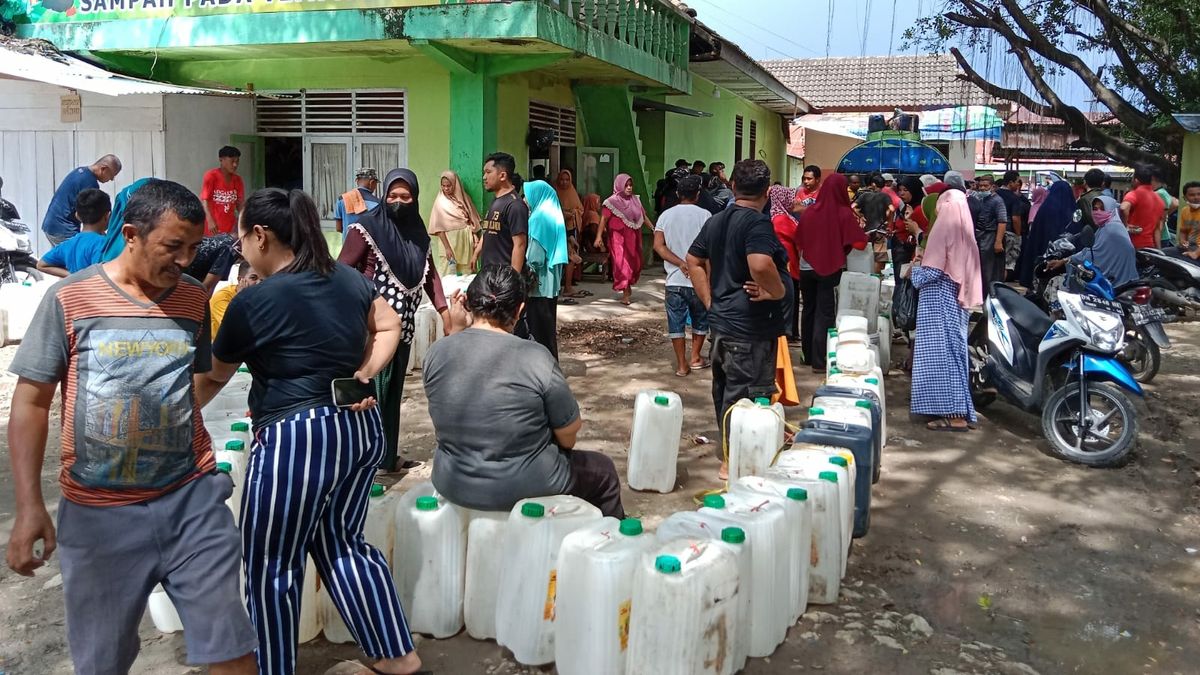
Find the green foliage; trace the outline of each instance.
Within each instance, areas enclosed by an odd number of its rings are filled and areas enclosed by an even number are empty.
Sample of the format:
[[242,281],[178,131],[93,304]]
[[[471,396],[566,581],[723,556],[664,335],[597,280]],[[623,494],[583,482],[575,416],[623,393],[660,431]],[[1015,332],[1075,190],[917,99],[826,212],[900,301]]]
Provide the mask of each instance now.
[[[934,13],[921,18],[904,33],[905,47],[940,53],[952,48],[977,55],[966,75],[986,90],[1015,89],[1029,98],[1021,102],[1044,114],[1060,118],[1104,152],[1121,161],[1145,161],[1178,155],[1183,136],[1171,113],[1200,111],[1200,3],[1196,0],[944,0]],[[1099,104],[1109,108],[1125,129],[1111,134],[1086,122],[1075,108],[1055,99],[1055,86],[1057,77],[1079,77]],[[1024,85],[1014,87],[1011,78],[997,78],[998,72],[1023,75]]]

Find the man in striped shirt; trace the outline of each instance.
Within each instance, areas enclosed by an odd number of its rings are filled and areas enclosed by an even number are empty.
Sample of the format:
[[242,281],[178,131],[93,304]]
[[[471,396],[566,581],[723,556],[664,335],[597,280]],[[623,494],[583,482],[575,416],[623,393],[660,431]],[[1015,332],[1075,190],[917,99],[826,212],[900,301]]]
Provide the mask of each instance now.
[[[77,673],[129,672],[139,650],[138,626],[151,591],[160,583],[172,600],[184,626],[189,661],[224,675],[255,673],[255,635],[239,595],[240,537],[225,502],[233,490],[229,475],[216,472],[211,443],[194,400],[193,375],[211,368],[206,289],[181,271],[192,261],[203,234],[204,210],[196,196],[177,183],[152,180],[134,194],[126,210],[122,234],[127,245],[118,259],[89,267],[65,278],[48,291],[10,368],[19,378],[12,398],[9,439],[17,512],[7,552],[8,566],[28,577],[57,549],[60,553],[69,646]],[[52,399],[62,385],[61,486],[57,531],[44,503],[40,482]]]

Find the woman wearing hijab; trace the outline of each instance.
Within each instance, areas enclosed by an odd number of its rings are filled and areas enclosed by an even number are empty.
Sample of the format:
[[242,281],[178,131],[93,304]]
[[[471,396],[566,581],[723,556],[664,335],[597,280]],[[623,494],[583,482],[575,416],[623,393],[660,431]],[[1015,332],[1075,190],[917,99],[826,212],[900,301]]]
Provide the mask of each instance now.
[[585,209],[582,201],[574,185],[572,172],[565,169],[560,171],[556,179],[555,190],[561,207],[567,234],[567,251],[568,259],[563,284],[562,294],[565,299],[562,304],[576,304],[573,298],[584,297],[584,292],[577,292],[574,287],[578,266],[582,263],[579,244],[581,240]]
[[850,203],[847,178],[842,174],[834,173],[821,183],[816,202],[805,211],[796,230],[795,245],[801,261],[800,282],[803,310],[800,333],[805,360],[817,373],[825,370],[828,329],[834,326],[836,315],[836,292],[850,247],[861,250],[866,247],[867,238]]
[[[799,288],[800,265],[795,243],[795,234],[798,223],[792,212],[796,202],[797,189],[780,186],[773,186],[768,189],[768,200],[771,220],[776,236],[784,247],[788,257],[788,272],[793,281],[793,286]],[[790,308],[792,317],[789,341],[800,341],[800,329],[799,294],[796,294],[797,305]]]
[[1078,233],[1077,224],[1074,219],[1076,208],[1076,201],[1071,184],[1067,181],[1059,180],[1051,185],[1045,200],[1038,209],[1036,217],[1031,219],[1028,236],[1022,248],[1019,266],[1021,284],[1027,288],[1032,287],[1034,271],[1038,261],[1045,252],[1050,243],[1066,233]]
[[[1089,259],[1115,287],[1139,278],[1136,262],[1136,252],[1126,227],[1121,218],[1119,206],[1115,199],[1105,196],[1093,198],[1091,215],[1096,228],[1091,245],[1080,250],[1071,257],[1072,262],[1080,265]],[[1051,268],[1064,267],[1066,260],[1059,260],[1048,263]]]
[[474,233],[480,229],[480,219],[472,201],[455,172],[447,170],[442,173],[440,179],[440,190],[432,208],[429,226],[429,233],[438,237],[441,242],[446,258],[446,273],[468,274],[470,270],[469,262],[475,247]]
[[930,226],[922,208],[922,202],[926,195],[921,180],[913,176],[907,176],[902,178],[898,186],[897,193],[902,202],[902,207],[893,222],[891,233],[893,239],[892,262],[895,281],[899,283],[902,265],[909,263],[913,260],[919,239]]
[[247,607],[258,636],[257,660],[259,673],[288,674],[295,672],[305,560],[311,555],[321,579],[358,644],[374,661],[371,671],[391,673],[417,673],[421,664],[384,553],[364,541],[363,530],[375,474],[385,450],[381,419],[371,396],[345,407],[335,405],[329,382],[343,378],[368,382],[390,359],[399,341],[400,319],[367,278],[332,259],[313,199],[299,190],[271,188],[256,191],[247,199],[236,233],[240,253],[265,279],[237,294],[230,303],[212,349],[212,370],[196,375],[196,399],[201,404],[210,400],[244,362],[254,377],[249,399],[255,433],[239,511]]
[[930,232],[921,265],[912,267],[911,280],[919,295],[917,306],[917,331],[913,356],[911,413],[935,417],[926,425],[930,430],[964,432],[977,420],[970,391],[967,334],[970,309],[982,302],[982,285],[978,248],[966,195],[960,191],[950,189],[939,198],[937,224]]
[[125,246],[125,239],[121,234],[124,223],[125,210],[129,200],[135,192],[148,182],[156,179],[152,177],[147,177],[136,180],[119,192],[113,202],[100,262],[109,262],[119,257]]
[[929,228],[932,228],[937,216],[936,205],[941,194],[950,187],[943,181],[937,181],[925,188],[925,192],[926,196],[921,200],[921,210],[927,222],[926,236],[929,232]]
[[526,262],[536,279],[536,285],[528,290],[526,313],[530,336],[545,347],[558,360],[556,312],[558,294],[562,284],[564,268],[568,262],[567,247],[567,235],[562,211],[555,190],[547,183],[541,180],[524,183],[524,193],[530,212],[528,227],[529,240],[526,255]]
[[378,400],[383,421],[386,449],[380,468],[386,471],[396,470],[401,404],[405,375],[414,333],[414,318],[424,290],[443,319],[444,326],[448,326],[447,304],[430,249],[431,240],[419,211],[419,185],[415,174],[407,168],[397,168],[389,172],[384,183],[384,201],[361,216],[358,221],[350,226],[338,260],[358,270],[373,281],[380,296],[399,314],[402,325],[401,340],[393,358],[376,376]]
[[604,200],[601,212],[601,221],[595,242],[596,247],[603,250],[603,238],[607,232],[612,264],[613,290],[622,294],[621,303],[627,306],[631,304],[632,287],[638,282],[643,266],[641,228],[653,229],[653,224],[646,213],[638,196],[634,194],[632,178],[627,174],[622,173],[615,178],[612,195]]
[[1031,209],[1029,215],[1030,222],[1032,222],[1041,206],[1044,202],[1048,194],[1048,190],[1045,186],[1038,185],[1033,188],[1031,192]]

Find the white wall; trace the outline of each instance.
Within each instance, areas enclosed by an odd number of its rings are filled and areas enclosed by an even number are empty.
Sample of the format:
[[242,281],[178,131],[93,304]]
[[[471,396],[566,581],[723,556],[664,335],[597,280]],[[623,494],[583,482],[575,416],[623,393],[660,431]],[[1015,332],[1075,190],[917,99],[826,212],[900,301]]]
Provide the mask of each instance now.
[[967,180],[974,180],[976,156],[976,140],[955,140],[949,142],[949,150],[947,158],[951,169],[962,172]]
[[0,79],[0,174],[4,179],[3,195],[16,206],[24,220],[36,231],[35,252],[39,255],[50,247],[39,230],[45,210],[59,183],[74,167],[89,164],[106,153],[114,153],[122,160],[123,169],[117,179],[101,187],[112,194],[140,177],[160,174],[165,168],[162,95],[136,95],[117,97],[81,92],[82,120],[78,123],[61,123],[60,118],[60,97],[70,91],[61,87],[22,80]]
[[[222,146],[232,144],[230,136],[234,134],[248,135],[254,132],[252,100],[244,97],[206,96],[183,94],[171,94],[163,97],[166,152],[166,178],[179,182],[199,194],[204,173],[218,164],[217,152]],[[258,186],[252,185],[253,159],[244,153],[239,170],[248,191]]]

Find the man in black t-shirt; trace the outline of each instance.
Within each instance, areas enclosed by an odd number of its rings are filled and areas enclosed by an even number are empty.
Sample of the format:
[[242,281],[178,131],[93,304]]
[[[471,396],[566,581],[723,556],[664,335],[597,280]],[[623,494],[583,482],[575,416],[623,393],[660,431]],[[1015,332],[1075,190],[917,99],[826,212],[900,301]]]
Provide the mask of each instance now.
[[1001,186],[994,191],[1003,200],[1009,220],[1009,227],[1004,234],[1005,256],[1005,266],[1011,281],[1020,255],[1023,236],[1028,228],[1028,215],[1032,207],[1031,201],[1022,194],[1023,181],[1020,172],[1016,170],[1009,170],[1004,173]]
[[[697,294],[709,310],[714,403],[718,424],[724,438],[729,435],[726,414],[736,401],[745,398],[769,397],[775,393],[775,362],[777,338],[787,331],[794,302],[794,289],[787,271],[787,254],[777,238],[771,222],[763,212],[771,179],[770,169],[760,160],[744,160],[735,166],[732,176],[736,205],[712,217],[697,235],[687,255],[690,278]],[[728,469],[724,461],[721,445],[717,450],[724,476]]]
[[[509,264],[519,272],[524,272],[528,235],[529,209],[520,192],[515,189],[512,181],[516,175],[514,158],[506,153],[499,152],[491,155],[484,162],[484,188],[496,196],[482,219],[480,243],[474,258],[481,260],[484,266],[491,264]],[[474,267],[475,259],[470,265]]]

